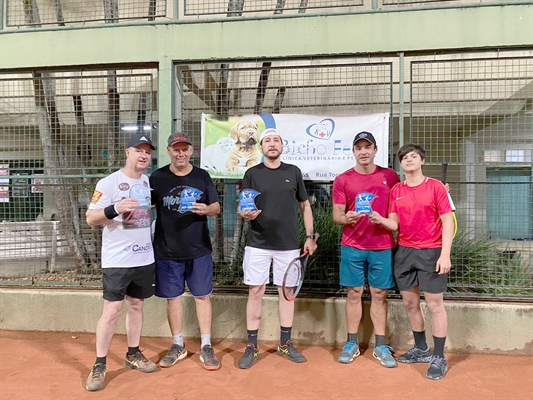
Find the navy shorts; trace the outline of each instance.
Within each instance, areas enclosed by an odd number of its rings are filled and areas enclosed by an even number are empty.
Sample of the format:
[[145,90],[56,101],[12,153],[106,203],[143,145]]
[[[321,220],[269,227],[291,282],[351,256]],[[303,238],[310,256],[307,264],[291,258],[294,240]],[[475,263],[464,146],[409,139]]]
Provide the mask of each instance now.
[[436,269],[436,265],[441,253],[441,248],[419,249],[398,246],[394,259],[394,273],[399,291],[410,289],[417,286],[425,292],[436,294],[443,293],[447,290],[447,284],[448,274],[439,275]]
[[155,266],[153,263],[146,266],[121,268],[103,268],[103,299],[110,301],[120,301],[124,300],[125,295],[135,298],[142,299],[148,298],[154,295],[155,283]]
[[195,297],[205,297],[211,294],[213,290],[213,262],[211,254],[209,254],[195,259],[186,261],[156,258],[156,278],[155,295],[160,298],[171,299],[181,296],[185,290],[185,281],[191,294]]
[[394,287],[394,282],[392,268],[392,249],[378,250],[363,250],[348,246],[341,246],[340,279],[340,285],[348,287],[361,287],[365,285],[365,275],[368,275],[368,282],[371,287],[378,289],[389,289]]

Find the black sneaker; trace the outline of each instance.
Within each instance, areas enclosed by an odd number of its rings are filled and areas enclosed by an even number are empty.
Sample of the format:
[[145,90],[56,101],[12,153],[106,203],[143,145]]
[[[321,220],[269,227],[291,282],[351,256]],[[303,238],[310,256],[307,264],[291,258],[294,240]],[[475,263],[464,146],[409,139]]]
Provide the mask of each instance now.
[[448,368],[446,360],[444,357],[436,356],[434,354],[431,358],[428,370],[426,376],[430,379],[435,380],[439,380],[444,378]]
[[238,366],[239,368],[243,369],[247,369],[251,367],[260,357],[259,349],[252,344],[248,344],[245,351],[243,356],[239,359]]
[[86,389],[89,391],[97,391],[102,389],[104,383],[106,371],[106,365],[101,363],[96,363],[93,367],[87,379],[86,384]]
[[216,357],[213,349],[211,345],[205,345],[201,348],[200,353],[200,359],[204,364],[204,368],[208,370],[215,370],[219,369],[220,365]]
[[306,361],[306,359],[294,346],[292,340],[288,340],[286,344],[282,346],[282,345],[279,344],[277,349],[277,353],[282,356],[286,357],[290,360],[297,363],[301,363]]
[[416,345],[411,348],[404,354],[400,355],[397,359],[399,362],[406,363],[425,363],[430,362],[432,353],[429,347],[425,350],[419,349]]
[[170,367],[174,365],[178,361],[186,357],[187,355],[187,350],[185,349],[185,345],[181,346],[176,344],[173,344],[165,356],[160,360],[159,365],[164,368]]
[[136,369],[142,372],[149,373],[157,370],[158,368],[156,364],[149,360],[144,356],[139,349],[135,354],[131,355],[126,354],[125,366],[132,369]]

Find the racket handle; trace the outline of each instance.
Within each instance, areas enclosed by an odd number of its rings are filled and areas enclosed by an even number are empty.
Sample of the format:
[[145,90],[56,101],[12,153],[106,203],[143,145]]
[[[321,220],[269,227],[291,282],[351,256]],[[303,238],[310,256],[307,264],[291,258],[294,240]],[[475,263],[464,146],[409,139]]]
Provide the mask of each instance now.
[[444,184],[446,184],[447,176],[447,172],[448,164],[445,160],[442,164],[441,171],[441,182]]

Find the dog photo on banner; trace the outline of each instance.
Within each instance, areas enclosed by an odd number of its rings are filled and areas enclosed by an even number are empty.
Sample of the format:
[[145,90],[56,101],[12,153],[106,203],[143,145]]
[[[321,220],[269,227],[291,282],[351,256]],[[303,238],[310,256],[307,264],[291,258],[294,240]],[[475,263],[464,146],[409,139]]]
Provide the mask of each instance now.
[[332,181],[338,173],[353,167],[352,141],[355,134],[365,131],[371,132],[376,139],[379,150],[376,156],[376,164],[387,167],[388,161],[389,113],[380,114],[337,116],[328,116],[289,114],[258,114],[225,116],[209,114],[202,114],[201,151],[201,167],[209,172],[211,178],[241,179],[248,168],[255,166],[264,160],[260,150],[259,138],[264,129],[275,128],[283,138],[283,148],[281,161],[299,166],[304,178],[309,181]]

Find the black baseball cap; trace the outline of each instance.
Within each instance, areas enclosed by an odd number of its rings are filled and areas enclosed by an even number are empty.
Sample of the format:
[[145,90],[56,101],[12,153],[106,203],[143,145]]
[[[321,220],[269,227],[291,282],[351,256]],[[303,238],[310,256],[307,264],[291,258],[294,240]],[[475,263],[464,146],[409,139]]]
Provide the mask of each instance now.
[[375,139],[372,133],[365,131],[358,133],[354,138],[353,142],[353,146],[355,145],[357,141],[362,140],[366,140],[373,144],[373,145],[377,147],[377,144]]
[[143,134],[136,133],[132,134],[128,142],[127,147],[128,148],[132,147],[136,147],[142,144],[148,144],[151,148],[152,150],[156,150],[156,149],[152,143],[150,137],[144,134]]
[[180,132],[176,132],[176,133],[170,135],[168,139],[168,147],[172,147],[175,144],[182,143],[186,143],[190,145],[192,145],[192,143],[188,137],[188,135],[184,133]]

